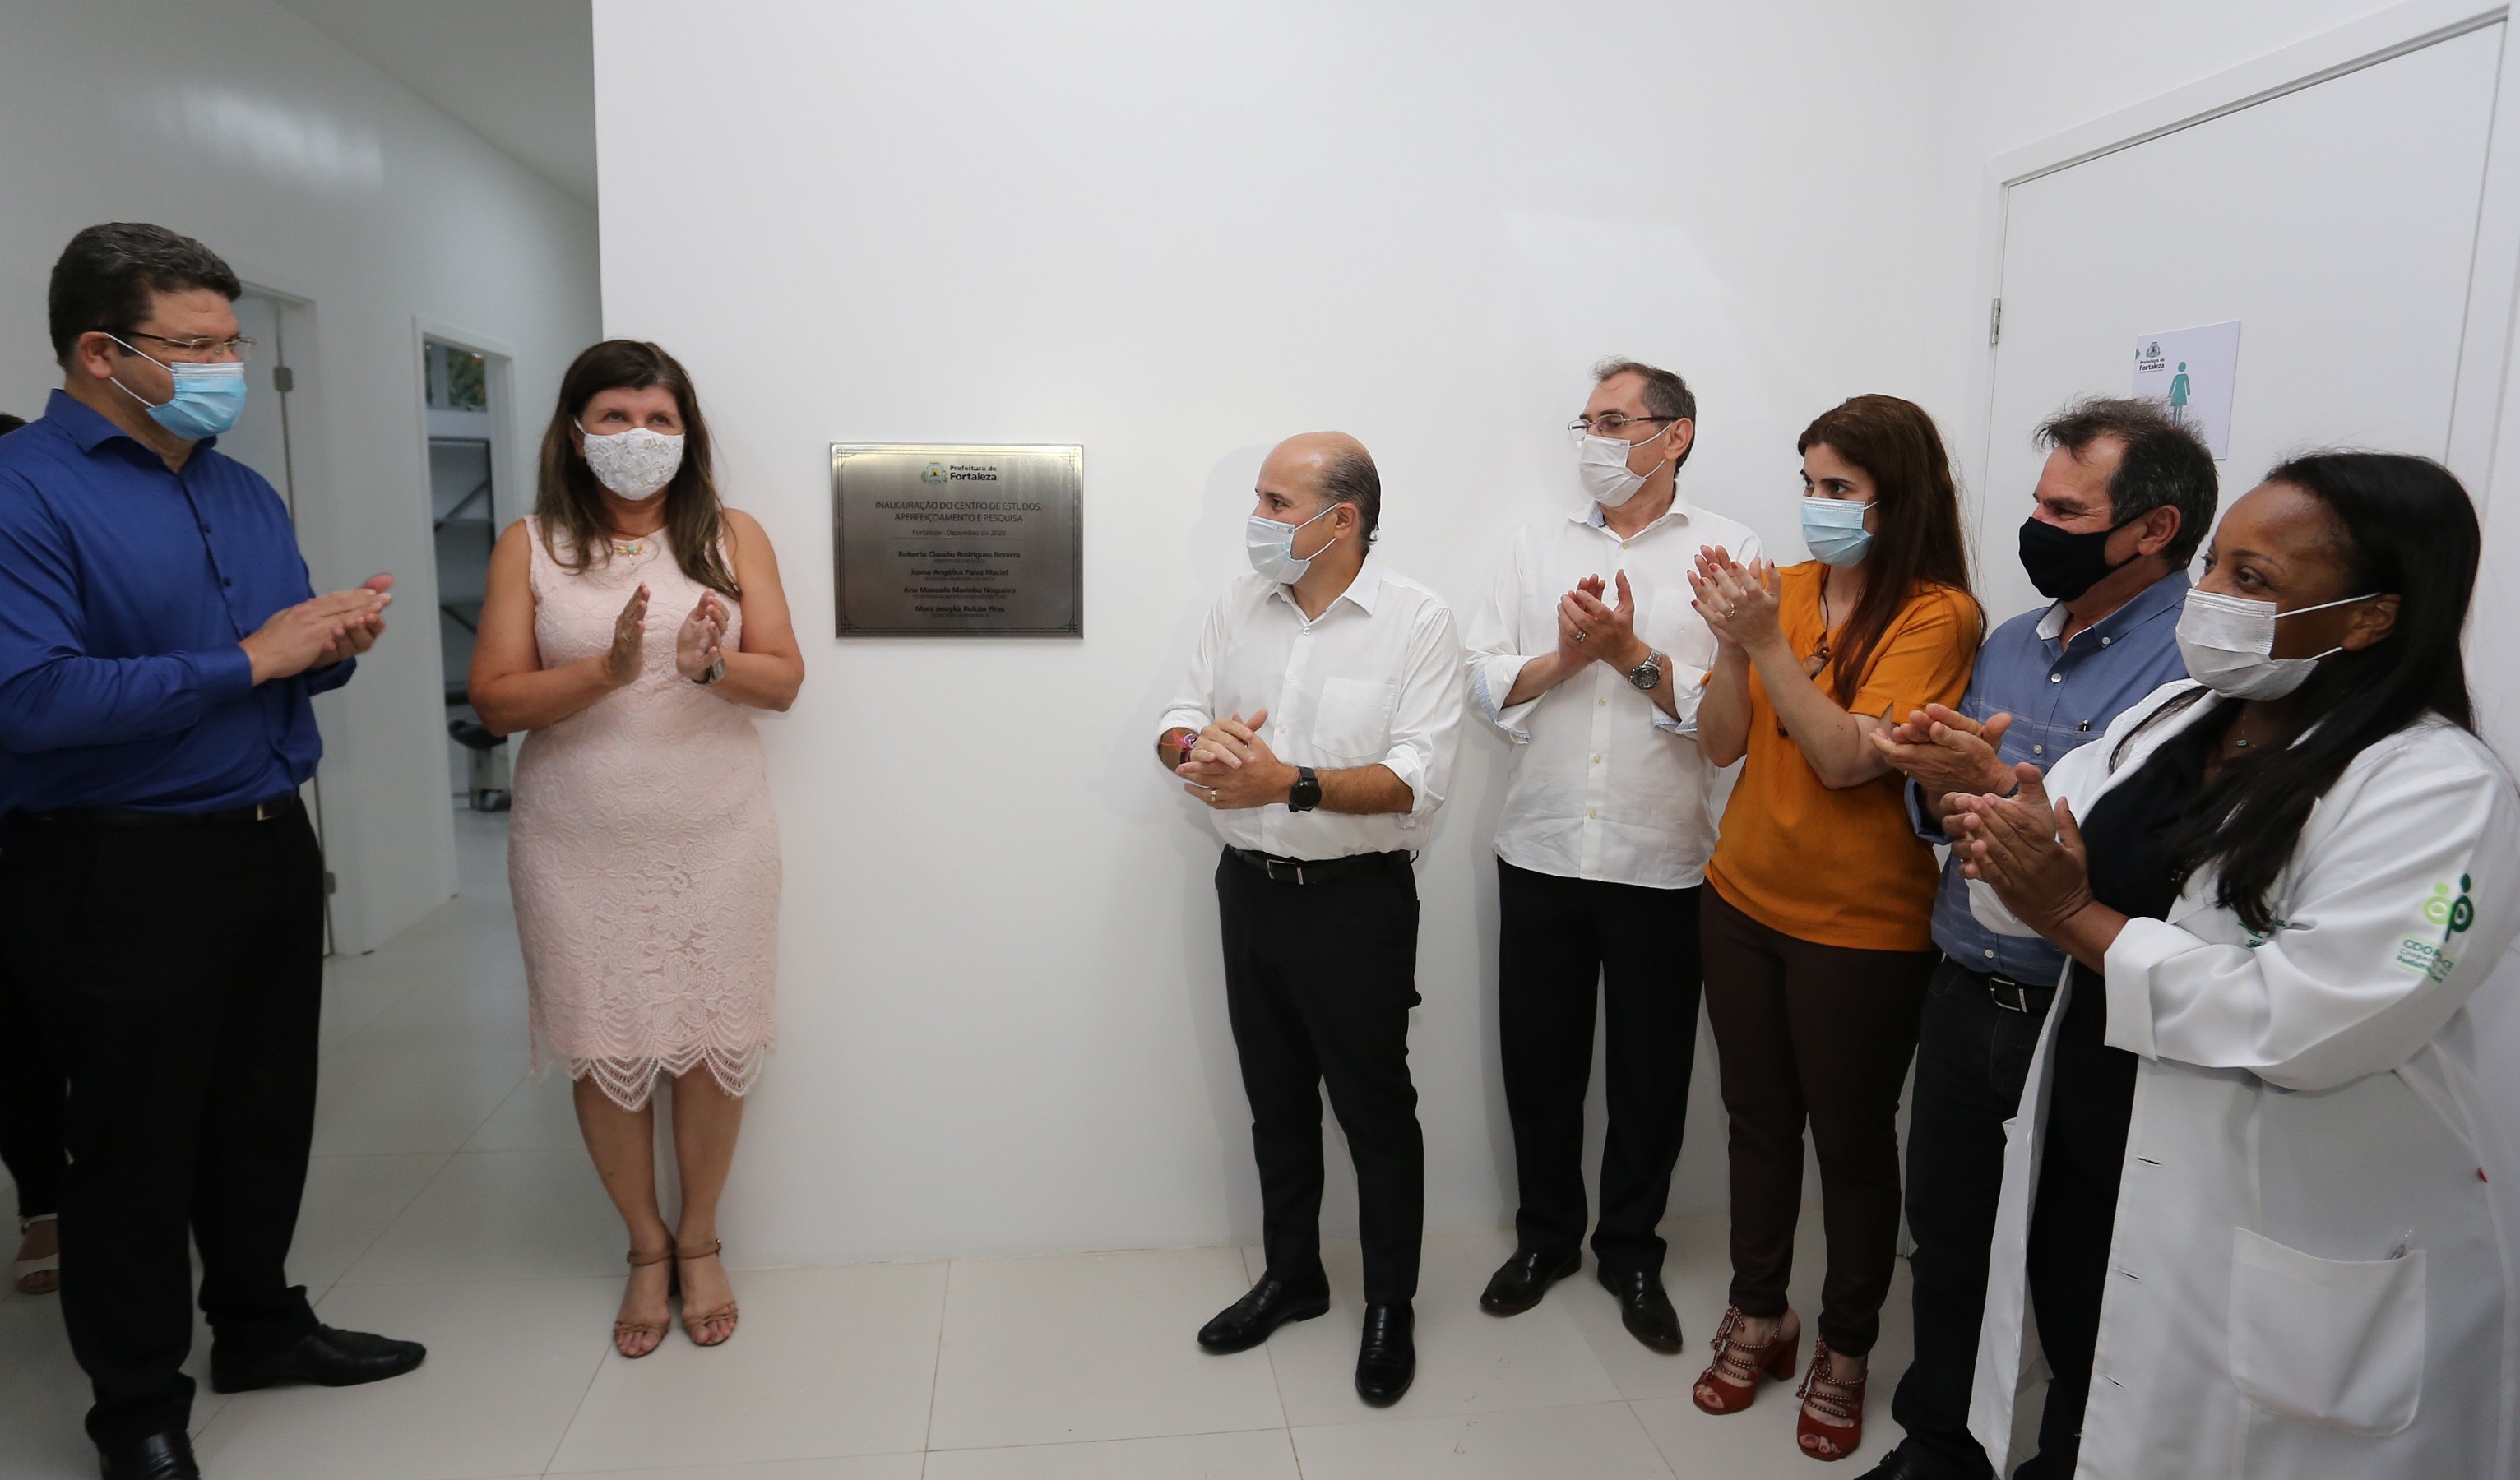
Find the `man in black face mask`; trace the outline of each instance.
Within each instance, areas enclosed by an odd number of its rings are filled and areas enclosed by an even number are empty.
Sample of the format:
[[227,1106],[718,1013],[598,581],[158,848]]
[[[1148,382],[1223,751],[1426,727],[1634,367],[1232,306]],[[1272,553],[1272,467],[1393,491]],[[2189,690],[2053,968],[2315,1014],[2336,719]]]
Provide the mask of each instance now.
[[[2035,586],[2053,603],[2007,620],[1985,641],[1959,710],[1918,711],[1874,741],[1903,775],[1920,836],[1939,842],[1949,793],[2011,790],[2016,761],[2051,768],[2068,751],[2098,737],[2121,710],[2185,671],[2173,637],[2189,582],[2182,571],[2214,519],[2218,481],[2209,452],[2151,400],[2085,399],[2043,424],[2036,438],[2050,450],[2020,535],[2020,558]],[[2004,1147],[2003,1122],[2016,1113],[2033,1049],[2061,972],[2062,956],[2041,938],[1996,936],[1973,919],[1957,859],[1946,865],[1932,924],[1945,959],[1932,979],[1920,1030],[1908,1144],[1906,1214],[1916,1247],[1912,1259],[1915,1357],[1897,1389],[1892,1411],[1907,1436],[1864,1480],[1982,1480],[1994,1467],[1966,1427]]]

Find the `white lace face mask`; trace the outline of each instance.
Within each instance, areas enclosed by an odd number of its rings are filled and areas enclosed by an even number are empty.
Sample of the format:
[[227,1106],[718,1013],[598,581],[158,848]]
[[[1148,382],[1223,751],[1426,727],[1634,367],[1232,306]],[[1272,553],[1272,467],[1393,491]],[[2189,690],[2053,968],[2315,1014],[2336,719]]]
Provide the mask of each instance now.
[[639,503],[660,494],[679,470],[684,455],[685,437],[681,434],[669,434],[643,427],[607,435],[588,433],[580,424],[585,458],[598,482],[620,498]]

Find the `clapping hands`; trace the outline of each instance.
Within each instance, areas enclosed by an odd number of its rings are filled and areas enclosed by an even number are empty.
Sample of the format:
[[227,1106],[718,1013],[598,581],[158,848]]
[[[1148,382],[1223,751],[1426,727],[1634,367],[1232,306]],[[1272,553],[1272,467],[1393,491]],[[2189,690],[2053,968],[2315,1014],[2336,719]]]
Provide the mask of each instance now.
[[369,650],[382,632],[393,577],[380,573],[357,587],[314,597],[275,612],[240,645],[248,656],[254,685],[327,667]]
[[1560,634],[1559,653],[1577,667],[1584,661],[1600,661],[1624,672],[1642,662],[1651,650],[1636,636],[1637,605],[1625,571],[1615,572],[1616,605],[1602,600],[1610,587],[1598,575],[1585,576],[1560,601],[1558,612]]
[[[361,586],[335,595],[345,605],[338,633],[308,667],[319,670],[370,651],[386,627],[384,610],[390,603],[394,577],[382,572],[367,579]],[[359,600],[366,597],[364,606]]]
[[1188,758],[1176,770],[1185,782],[1185,791],[1215,810],[1249,809],[1286,800],[1295,770],[1278,759],[1258,732],[1268,719],[1268,710],[1260,709],[1245,720],[1239,713],[1204,726],[1191,745]]
[[2050,801],[2039,767],[2025,763],[2011,769],[2018,788],[2012,797],[1994,793],[1955,795],[1944,825],[1966,877],[1989,884],[2014,918],[2054,941],[2065,921],[2094,901],[2090,887],[2086,850],[2069,804],[2061,798]]
[[1733,561],[1723,546],[1701,548],[1688,577],[1695,599],[1692,604],[1722,646],[1745,650],[1781,638],[1778,616],[1782,584],[1774,561],[1754,560],[1748,566]]
[[676,644],[676,668],[683,678],[698,682],[723,657],[723,644],[729,620],[727,607],[715,592],[706,590],[678,630]]
[[1963,794],[2011,791],[2015,781],[2014,772],[2000,759],[2000,742],[2013,722],[2009,713],[1998,713],[1981,723],[1941,704],[1929,704],[1885,731],[1872,732],[1867,739],[1894,770],[1916,782],[1925,799],[1946,806],[1956,805]]

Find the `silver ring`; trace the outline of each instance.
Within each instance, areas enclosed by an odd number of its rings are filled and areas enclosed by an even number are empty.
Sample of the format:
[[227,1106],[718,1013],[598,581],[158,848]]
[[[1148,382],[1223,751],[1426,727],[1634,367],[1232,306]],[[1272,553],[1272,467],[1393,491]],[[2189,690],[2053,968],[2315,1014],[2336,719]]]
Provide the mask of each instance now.
[[1220,799],[1219,789],[1212,786],[1210,788],[1210,796],[1211,804],[1217,803]]
[[1573,635],[1573,640],[1578,643],[1586,642],[1587,634],[1583,629],[1578,628]]

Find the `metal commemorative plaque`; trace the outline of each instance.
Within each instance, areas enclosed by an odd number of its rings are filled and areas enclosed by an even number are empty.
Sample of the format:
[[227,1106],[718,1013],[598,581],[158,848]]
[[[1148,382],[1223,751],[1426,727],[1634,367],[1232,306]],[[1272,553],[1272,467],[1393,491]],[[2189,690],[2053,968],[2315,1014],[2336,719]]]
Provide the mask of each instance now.
[[831,450],[836,632],[837,636],[1081,636],[1081,446],[1041,445],[833,443]]

